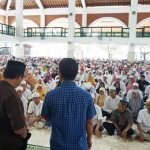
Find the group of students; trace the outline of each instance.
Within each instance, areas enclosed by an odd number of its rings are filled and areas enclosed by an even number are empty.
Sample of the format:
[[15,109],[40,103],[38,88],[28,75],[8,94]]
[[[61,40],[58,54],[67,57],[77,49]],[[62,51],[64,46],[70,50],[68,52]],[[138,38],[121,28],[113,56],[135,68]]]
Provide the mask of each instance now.
[[[109,135],[114,135],[115,131],[117,131],[117,134],[123,138],[125,138],[129,135],[133,135],[134,133],[139,136],[141,141],[145,140],[150,141],[150,86],[150,68],[148,62],[139,62],[129,63],[125,61],[112,60],[90,60],[76,60],[79,66],[79,70],[74,82],[75,82],[77,86],[89,92],[92,96],[96,112],[96,114],[93,119],[93,133],[100,137],[104,128],[106,129]],[[50,122],[44,120],[41,114],[42,109],[44,100],[47,92],[52,90],[58,87],[62,83],[59,81],[58,70],[58,66],[60,59],[36,58],[23,58],[25,59],[18,59],[23,62],[27,65],[24,79],[16,90],[23,103],[24,107],[24,113],[26,117],[26,122],[29,127],[34,126],[38,128],[43,128],[46,126],[50,126]],[[5,68],[5,62],[1,63],[0,74],[0,80],[3,80],[2,75]],[[133,123],[137,125],[137,130],[132,130]]]

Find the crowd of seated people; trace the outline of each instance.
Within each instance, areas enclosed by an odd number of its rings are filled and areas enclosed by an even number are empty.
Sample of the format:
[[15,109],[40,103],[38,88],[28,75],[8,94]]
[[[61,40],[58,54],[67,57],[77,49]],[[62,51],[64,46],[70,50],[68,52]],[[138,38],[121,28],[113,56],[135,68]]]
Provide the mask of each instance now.
[[[95,106],[96,114],[93,119],[93,133],[97,135],[98,137],[102,136],[104,128],[111,137],[117,131],[118,136],[125,138],[134,134],[138,136],[141,141],[145,140],[150,141],[150,85],[150,62],[133,62],[114,60],[99,60],[101,59],[94,60],[86,59],[78,60],[77,58],[76,62],[78,63],[79,70],[77,75],[74,81],[76,85],[90,93],[93,100]],[[31,57],[27,57],[23,58],[16,58],[16,60],[26,63],[26,69],[24,79],[16,90],[24,106],[24,113],[26,118],[26,122],[28,127],[34,126],[37,128],[43,128],[48,125],[49,127],[51,122],[46,122],[41,115],[41,112],[46,93],[59,87],[62,84],[59,80],[59,70],[58,66],[61,59],[56,59],[40,57],[33,58]],[[0,57],[0,80],[3,80],[3,72],[7,63],[7,61],[15,58],[7,57]],[[135,124],[137,127],[135,131],[132,127]]]

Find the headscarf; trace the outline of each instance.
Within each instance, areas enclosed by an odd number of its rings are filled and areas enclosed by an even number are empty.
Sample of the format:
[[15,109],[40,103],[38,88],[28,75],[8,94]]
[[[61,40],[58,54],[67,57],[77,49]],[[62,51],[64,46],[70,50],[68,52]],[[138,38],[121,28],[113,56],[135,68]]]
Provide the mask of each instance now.
[[[132,89],[133,89],[133,83],[130,81],[127,86],[126,90],[127,92]],[[135,78],[134,81],[135,83]]]
[[[37,85],[41,85],[44,87],[44,90],[47,91],[47,89],[46,85],[41,77],[40,79],[39,78],[38,81]],[[39,80],[41,80],[43,82],[40,84],[39,82]],[[34,93],[35,91],[36,84],[33,91]]]
[[87,75],[86,83],[87,81],[87,83],[90,82],[95,88],[96,84],[94,78],[90,73],[91,73],[90,71]]
[[141,107],[141,98],[139,94],[139,91],[138,90],[134,90],[133,89],[132,94],[135,93],[136,93],[137,97],[136,99],[132,97],[132,98],[129,99],[129,107],[130,107],[132,112],[138,114],[139,111]]
[[[47,71],[45,78],[45,79],[49,84],[52,80],[52,77],[50,73],[48,72]],[[47,75],[50,74],[49,76]]]
[[3,80],[3,74],[4,73],[0,72],[0,81]]
[[97,98],[96,96],[96,101],[97,105],[101,107],[104,106],[104,101],[105,101],[107,97],[106,90],[104,88],[100,88],[99,92],[100,91],[103,91],[105,93],[102,95],[98,94]]
[[[40,97],[40,101],[41,99],[42,101],[45,99],[46,93],[46,92],[44,88],[41,84],[37,84],[35,88],[35,92],[39,93]],[[40,87],[42,88],[41,92],[38,91],[37,88]]]
[[[117,83],[116,81],[114,85],[116,88],[117,95],[118,95],[121,89],[120,87],[120,83],[117,81]],[[117,89],[116,84],[119,84],[119,87]]]
[[29,85],[36,85],[37,83],[32,74],[33,73],[28,72],[27,76],[26,77],[26,78],[29,83]]

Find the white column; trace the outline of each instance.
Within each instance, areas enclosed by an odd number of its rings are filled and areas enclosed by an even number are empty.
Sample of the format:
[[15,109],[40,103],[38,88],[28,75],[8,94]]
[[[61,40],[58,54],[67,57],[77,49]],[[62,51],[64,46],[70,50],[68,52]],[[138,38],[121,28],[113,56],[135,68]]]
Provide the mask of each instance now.
[[45,27],[45,16],[44,12],[41,12],[40,21],[40,27]]
[[23,36],[23,0],[16,0],[16,36],[21,37]]
[[128,25],[130,29],[129,44],[128,60],[129,61],[135,61],[135,49],[136,33],[137,17],[137,12],[138,0],[131,0],[131,5],[129,15],[129,25]]
[[75,26],[75,0],[69,0],[68,16],[68,46],[67,57],[72,58],[74,57],[74,40]]
[[82,27],[87,27],[87,15],[86,10],[84,10],[82,16]]
[[6,23],[8,26],[8,15],[6,15],[5,19],[6,17]]
[[24,57],[24,48],[22,43],[19,43],[15,48],[15,57],[20,58]]

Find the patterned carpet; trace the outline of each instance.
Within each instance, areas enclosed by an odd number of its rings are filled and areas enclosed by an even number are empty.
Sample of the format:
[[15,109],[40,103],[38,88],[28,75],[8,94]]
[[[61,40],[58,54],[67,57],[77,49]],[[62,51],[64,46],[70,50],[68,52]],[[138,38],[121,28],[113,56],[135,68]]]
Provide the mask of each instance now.
[[50,150],[50,148],[46,147],[39,146],[35,145],[28,144],[27,149],[28,150]]

